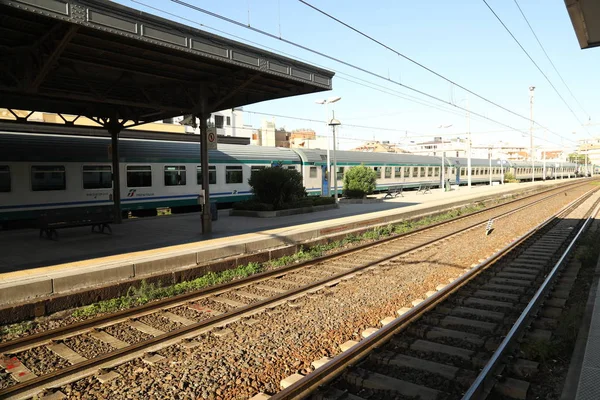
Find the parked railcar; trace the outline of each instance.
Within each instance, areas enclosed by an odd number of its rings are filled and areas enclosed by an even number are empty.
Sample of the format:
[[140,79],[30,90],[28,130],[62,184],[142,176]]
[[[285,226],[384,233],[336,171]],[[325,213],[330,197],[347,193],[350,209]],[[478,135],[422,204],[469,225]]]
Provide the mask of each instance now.
[[[110,159],[110,138],[13,133],[0,133],[0,221],[36,219],[42,209],[110,205],[112,201],[112,167]],[[197,208],[202,181],[200,163],[200,147],[199,143],[132,139],[120,139],[120,164],[122,210],[140,216],[156,214],[156,208],[169,207],[175,212]],[[210,151],[209,180],[212,201],[229,203],[249,198],[251,194],[247,181],[253,170],[270,167],[274,161],[286,168],[301,169],[302,165],[299,156],[289,149],[221,144],[218,150]]]

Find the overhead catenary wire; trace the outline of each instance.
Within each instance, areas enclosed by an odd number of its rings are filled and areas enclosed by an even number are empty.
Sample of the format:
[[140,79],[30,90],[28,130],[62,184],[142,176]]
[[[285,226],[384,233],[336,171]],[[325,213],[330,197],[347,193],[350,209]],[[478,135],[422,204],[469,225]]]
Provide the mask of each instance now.
[[[527,134],[526,132],[515,128],[502,122],[495,120],[484,115],[449,102],[428,93],[379,74],[332,56],[328,55],[295,42],[283,38],[279,38],[278,36],[254,27],[247,26],[243,23],[180,0],[171,0],[172,2],[203,13],[264,35],[291,45],[320,56],[326,58],[362,72],[405,88],[426,97],[452,106],[470,113],[471,115],[475,115],[515,131],[521,132],[523,134]],[[530,119],[498,105],[497,106],[506,110],[529,121]],[[561,135],[545,127],[543,127],[549,132],[561,137]],[[489,102],[489,100],[482,98]]]
[[[351,30],[392,52],[397,55],[431,73],[440,78],[486,102],[523,119],[530,121],[529,117],[522,115],[503,106],[467,88],[426,66],[387,45],[347,23],[334,16],[303,0],[297,0],[301,3],[326,16]],[[540,124],[539,122],[533,121],[536,124],[550,132],[560,137],[561,135]],[[451,97],[453,95],[451,91]]]
[[[409,101],[456,115],[461,115],[456,110],[443,108],[450,106],[471,113],[471,118],[479,120],[482,119],[486,122],[491,122],[509,129],[509,131],[515,131],[525,135],[525,130],[517,129],[488,117],[448,102],[426,93],[424,95],[442,103],[443,104],[435,104],[425,99],[421,99],[389,88],[343,72],[339,73],[367,83],[363,84],[359,82],[355,82],[349,79],[344,79],[356,84],[364,86],[380,92],[399,97]],[[136,3],[153,10],[191,23],[214,31],[267,49],[285,54],[285,53],[269,47],[212,27],[149,5],[139,0],[130,0],[131,2]],[[306,48],[307,50],[336,62],[339,62],[343,64],[367,73],[376,77],[393,83],[418,93],[422,93],[420,91],[395,81],[353,65],[329,56],[324,55],[314,50]],[[251,27],[246,26],[242,23],[232,20],[232,23],[255,31],[301,48],[305,48],[304,46],[277,37],[273,35]],[[561,138],[570,142],[575,142],[568,137],[563,137],[540,125],[543,128]],[[382,90],[368,85],[372,85],[385,89]],[[176,0],[170,0],[177,3],[183,3]],[[298,56],[287,54],[289,56],[298,58]],[[195,9],[198,7],[188,5]],[[395,93],[390,93],[386,91],[392,91]],[[550,143],[557,143],[543,140]],[[405,130],[399,130],[401,133]]]
[[570,88],[565,81],[553,62],[546,51],[530,23],[520,6],[517,0],[514,0],[515,3],[520,12],[523,17],[536,40],[546,57],[561,80],[564,85],[567,89],[582,111],[588,116],[588,119],[591,119],[589,115],[577,98],[573,93]]
[[554,85],[548,77],[539,66],[506,25],[503,21],[488,3],[486,0],[482,0],[488,8],[500,23],[513,39],[534,65],[543,76],[571,113],[579,123],[582,127],[583,126],[587,133],[591,136],[591,135],[583,123],[575,113],[563,97],[558,91]]
[[[456,110],[451,108],[446,104],[439,104],[401,92],[397,90],[367,80],[332,68],[323,66],[313,62],[316,66],[334,71],[337,75],[337,79],[343,80],[392,96],[397,97],[402,99],[447,113],[455,115],[465,115]],[[276,52],[309,63],[309,61],[298,56],[275,49],[260,43],[255,42],[243,37],[238,36],[193,20],[166,11],[150,5],[138,0],[129,0],[132,2],[162,14],[185,21],[190,23],[218,33],[256,46],[271,51]],[[341,77],[343,76],[349,77],[353,79]]]

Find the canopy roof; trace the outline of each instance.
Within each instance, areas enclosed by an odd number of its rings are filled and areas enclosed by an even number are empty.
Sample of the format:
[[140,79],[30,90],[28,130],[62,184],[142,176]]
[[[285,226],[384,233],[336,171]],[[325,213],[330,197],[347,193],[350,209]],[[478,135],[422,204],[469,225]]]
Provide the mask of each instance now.
[[263,101],[332,89],[333,73],[316,67],[104,0],[0,0],[0,107],[91,116],[100,118],[127,119],[139,123],[153,121],[184,114],[207,113]]

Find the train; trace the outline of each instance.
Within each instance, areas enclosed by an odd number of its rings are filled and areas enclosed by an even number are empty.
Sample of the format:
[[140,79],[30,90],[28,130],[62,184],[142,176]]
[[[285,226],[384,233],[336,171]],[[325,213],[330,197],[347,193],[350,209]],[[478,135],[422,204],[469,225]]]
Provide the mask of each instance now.
[[[0,131],[0,227],[6,227],[12,223],[36,220],[42,211],[54,208],[112,206],[112,168],[109,137],[22,132]],[[198,198],[203,183],[200,162],[200,144],[196,142],[134,138],[120,138],[119,142],[122,209],[124,216],[145,216],[156,215],[157,209],[170,208],[172,213],[188,212],[199,209]],[[326,151],[317,149],[296,149],[229,144],[219,144],[218,149],[209,151],[209,185],[211,202],[229,204],[251,198],[252,194],[247,181],[253,171],[274,166],[295,169],[301,173],[307,193],[312,196],[332,196],[334,186],[328,177]],[[346,151],[336,151],[337,170],[331,173],[338,179],[338,189],[341,193],[343,175],[348,168],[361,164],[374,169],[378,175],[376,191],[384,191],[391,187],[401,185],[405,188],[416,187],[422,184],[441,187],[441,157],[394,153],[373,153]],[[503,165],[490,164],[488,159],[472,159],[472,183],[498,182],[502,180],[503,173],[511,172],[517,179],[531,179],[531,163],[510,161]],[[450,184],[465,185],[467,178],[467,159],[449,157],[444,159],[445,177]],[[578,165],[567,163],[557,166],[548,162],[545,179],[571,178],[579,175]],[[543,179],[543,163],[535,162],[535,179]]]

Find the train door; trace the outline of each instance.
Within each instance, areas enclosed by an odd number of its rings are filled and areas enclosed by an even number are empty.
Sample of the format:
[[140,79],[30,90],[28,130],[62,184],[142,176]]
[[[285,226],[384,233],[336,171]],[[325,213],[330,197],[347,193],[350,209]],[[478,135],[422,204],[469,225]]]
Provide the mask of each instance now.
[[322,179],[322,196],[329,196],[329,183],[327,167],[328,166],[324,165],[322,167],[322,175],[321,173]]

